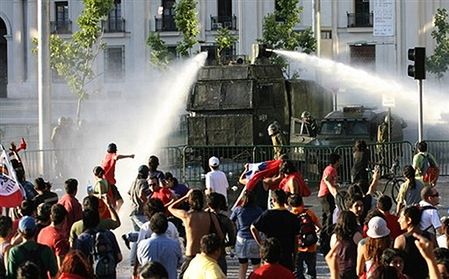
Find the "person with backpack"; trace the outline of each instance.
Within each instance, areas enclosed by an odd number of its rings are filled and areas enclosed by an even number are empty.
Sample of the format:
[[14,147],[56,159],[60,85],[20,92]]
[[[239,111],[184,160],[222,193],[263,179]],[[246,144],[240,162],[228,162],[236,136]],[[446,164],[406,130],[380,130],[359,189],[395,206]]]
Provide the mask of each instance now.
[[21,244],[15,246],[10,249],[7,255],[8,259],[6,277],[8,279],[17,279],[17,271],[19,267],[27,261],[33,262],[35,264],[40,267],[41,274],[40,278],[49,278],[48,275],[55,277],[58,270],[56,258],[50,247],[49,246],[37,243],[34,239],[36,231],[36,223],[34,218],[29,216],[23,216],[19,223],[18,230],[23,240]]
[[80,250],[89,260],[92,265],[96,279],[116,279],[116,266],[122,259],[122,255],[119,246],[115,237],[111,231],[104,229],[97,229],[100,222],[99,214],[91,209],[87,209],[83,211],[83,218],[84,232],[79,235],[75,242],[74,248]]
[[438,179],[439,173],[439,168],[435,158],[432,154],[427,151],[428,147],[426,141],[422,141],[417,144],[417,154],[414,155],[412,165],[416,172],[416,177],[422,181],[423,181],[426,186],[435,186]]
[[424,185],[420,180],[416,179],[415,174],[415,169],[410,165],[406,165],[403,170],[403,174],[405,178],[405,182],[401,184],[398,194],[397,199],[396,213],[399,214],[402,209],[407,206],[419,203],[421,199],[421,191]]
[[436,207],[440,201],[440,197],[436,187],[426,186],[421,191],[421,196],[422,200],[418,203],[421,211],[420,228],[421,230],[426,231],[436,236],[436,231],[440,234],[444,233],[437,208]]
[[316,230],[322,228],[319,219],[311,209],[306,209],[304,206],[303,200],[301,196],[296,194],[288,197],[288,203],[291,208],[291,212],[296,215],[301,225],[297,244],[298,248],[296,256],[295,269],[296,279],[304,279],[304,263],[307,267],[307,274],[312,278],[316,278],[317,245],[318,235]]

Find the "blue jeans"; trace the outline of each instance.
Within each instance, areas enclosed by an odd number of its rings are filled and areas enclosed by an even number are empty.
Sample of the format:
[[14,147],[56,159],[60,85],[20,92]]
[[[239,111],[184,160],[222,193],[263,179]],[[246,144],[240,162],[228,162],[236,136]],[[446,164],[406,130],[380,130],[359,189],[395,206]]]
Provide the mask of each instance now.
[[315,252],[298,252],[296,256],[295,267],[295,278],[298,279],[305,279],[304,272],[305,274],[304,263],[307,267],[307,274],[312,278],[316,278],[316,271],[317,253]]

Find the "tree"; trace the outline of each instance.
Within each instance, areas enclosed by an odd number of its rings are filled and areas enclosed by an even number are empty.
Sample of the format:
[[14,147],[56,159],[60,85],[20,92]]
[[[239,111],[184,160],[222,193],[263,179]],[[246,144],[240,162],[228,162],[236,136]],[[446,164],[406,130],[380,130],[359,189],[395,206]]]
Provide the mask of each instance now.
[[50,66],[61,76],[65,79],[71,91],[76,95],[77,99],[76,122],[80,119],[81,104],[88,96],[86,85],[96,77],[93,68],[94,62],[100,51],[104,49],[105,45],[102,41],[101,19],[108,15],[114,4],[114,0],[83,0],[84,4],[84,9],[77,20],[79,27],[79,31],[75,32],[71,39],[65,40],[56,35],[50,35]]
[[197,36],[199,33],[199,20],[197,14],[196,6],[197,4],[195,0],[179,0],[175,6],[175,21],[176,25],[179,30],[183,35],[183,39],[178,43],[177,47],[177,51],[180,55],[185,56],[189,56],[189,51],[194,45],[198,43]]
[[449,65],[449,40],[448,35],[449,29],[448,14],[446,9],[437,9],[435,16],[434,22],[435,28],[431,34],[432,38],[436,40],[436,46],[432,55],[428,57],[426,63],[428,73],[429,72],[436,75],[437,79],[440,80],[448,69]]
[[168,49],[164,41],[160,38],[160,34],[155,32],[151,32],[148,37],[147,40],[147,45],[151,48],[150,61],[152,64],[162,69],[163,69],[167,66],[170,61],[170,58]]
[[[274,12],[265,16],[263,23],[263,29],[262,38],[258,41],[268,45],[274,49],[295,50],[300,47],[304,53],[310,53],[316,50],[316,40],[313,36],[312,28],[309,28],[301,32],[294,31],[295,26],[300,22],[300,14],[303,9],[298,6],[299,0],[276,0],[278,7]],[[270,60],[274,63],[282,65],[285,73],[287,66],[286,60],[279,56],[275,56]]]
[[221,53],[224,49],[228,49],[232,47],[237,40],[237,38],[232,34],[228,28],[224,28],[222,27],[217,30],[217,34],[215,38],[215,42],[217,46],[217,59],[220,65],[221,63],[222,65],[221,57]]

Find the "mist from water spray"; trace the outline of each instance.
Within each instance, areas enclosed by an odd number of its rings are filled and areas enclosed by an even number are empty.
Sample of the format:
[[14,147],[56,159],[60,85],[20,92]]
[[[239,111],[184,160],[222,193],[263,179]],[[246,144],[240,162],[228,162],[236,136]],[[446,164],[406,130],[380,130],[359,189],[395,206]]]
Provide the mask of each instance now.
[[[365,70],[352,67],[348,65],[331,60],[298,52],[279,50],[272,50],[276,53],[289,59],[300,63],[301,68],[313,69],[319,72],[320,76],[319,83],[326,87],[333,87],[344,88],[348,91],[356,92],[356,97],[349,93],[347,99],[353,102],[358,101],[364,97],[369,99],[370,105],[382,106],[382,95],[386,95],[395,98],[395,108],[392,110],[409,120],[416,121],[418,117],[418,97],[417,88],[411,84],[411,80],[403,82],[390,78],[371,73]],[[425,90],[424,99],[424,118],[426,123],[440,123],[442,114],[449,113],[447,105],[441,102],[443,94],[435,90]]]

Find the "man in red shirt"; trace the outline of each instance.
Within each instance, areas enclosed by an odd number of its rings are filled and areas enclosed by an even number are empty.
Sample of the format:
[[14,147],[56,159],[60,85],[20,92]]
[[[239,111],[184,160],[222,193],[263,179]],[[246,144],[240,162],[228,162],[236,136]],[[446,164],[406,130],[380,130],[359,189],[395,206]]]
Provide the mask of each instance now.
[[295,278],[292,272],[288,269],[280,264],[279,263],[280,258],[281,254],[281,245],[279,241],[275,238],[269,238],[264,241],[261,247],[260,252],[261,258],[264,262],[264,264],[250,274],[249,279],[275,279],[279,278],[286,279],[293,279]]
[[165,181],[160,181],[157,177],[153,176],[149,178],[149,185],[150,189],[152,192],[151,198],[155,198],[160,199],[163,203],[165,205],[175,198],[174,194],[170,191],[166,185],[164,185]]
[[101,164],[104,171],[104,179],[106,179],[110,186],[110,191],[112,191],[112,195],[114,198],[113,205],[115,206],[115,210],[118,212],[123,203],[123,199],[120,194],[116,186],[115,171],[116,161],[121,159],[128,158],[134,158],[134,154],[128,155],[121,155],[117,154],[117,147],[115,143],[110,143],[107,148],[107,152]]
[[64,207],[60,204],[56,204],[52,206],[51,211],[50,220],[51,218],[51,224],[40,231],[37,237],[37,242],[49,246],[54,253],[57,260],[58,268],[60,268],[63,261],[64,257],[69,251],[69,244],[67,236],[64,233],[63,226],[64,222],[67,212]]
[[71,178],[65,181],[65,190],[66,194],[57,202],[62,205],[63,205],[67,212],[67,216],[64,223],[63,228],[65,232],[66,237],[70,236],[69,235],[70,229],[74,222],[82,219],[82,207],[76,197],[77,192],[78,182],[76,179]]
[[322,208],[322,222],[323,226],[331,226],[333,222],[332,218],[333,212],[335,208],[335,197],[337,193],[338,189],[337,180],[337,169],[340,164],[340,154],[332,153],[329,158],[330,164],[324,169],[323,173],[318,194]]
[[390,213],[390,211],[392,207],[392,201],[390,197],[385,195],[383,195],[378,199],[376,207],[383,214],[385,218],[384,218],[387,224],[387,226],[390,231],[390,236],[393,241],[397,236],[402,235],[403,231],[401,229],[398,221],[399,217]]

